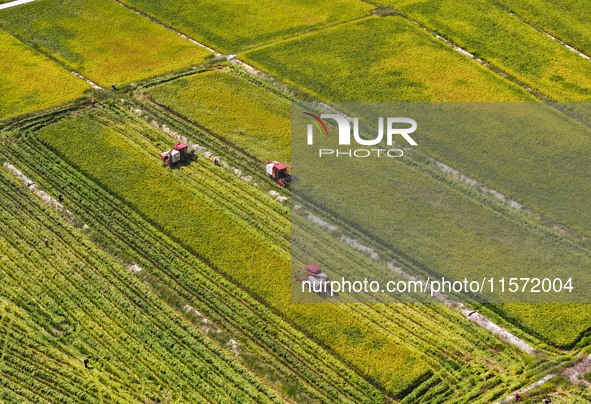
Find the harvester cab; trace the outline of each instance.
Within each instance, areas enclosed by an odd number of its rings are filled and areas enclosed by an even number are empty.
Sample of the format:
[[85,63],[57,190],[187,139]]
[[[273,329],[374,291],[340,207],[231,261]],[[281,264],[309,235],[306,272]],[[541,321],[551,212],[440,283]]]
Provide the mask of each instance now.
[[291,182],[292,178],[291,174],[288,171],[290,167],[282,163],[275,161],[269,161],[266,166],[266,171],[269,176],[277,182],[280,186],[285,187],[289,186]]
[[330,280],[327,274],[322,271],[320,267],[316,264],[311,264],[306,267],[298,271],[295,277],[296,280],[300,282],[308,281],[311,285],[312,289],[322,296],[326,296],[331,293]]
[[162,162],[167,166],[172,166],[177,163],[182,162],[190,158],[194,155],[188,151],[188,145],[186,144],[180,143],[176,145],[176,146],[169,150],[160,154],[160,158],[164,161]]

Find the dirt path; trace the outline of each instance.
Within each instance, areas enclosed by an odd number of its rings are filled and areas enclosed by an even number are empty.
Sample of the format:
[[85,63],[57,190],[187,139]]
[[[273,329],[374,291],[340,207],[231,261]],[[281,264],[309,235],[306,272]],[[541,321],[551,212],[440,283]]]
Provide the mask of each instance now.
[[[591,383],[581,377],[591,371],[591,355],[588,356],[577,362],[572,366],[566,369],[562,373],[562,375],[566,376],[571,383],[575,385],[580,384],[591,388]],[[526,393],[544,384],[556,376],[556,374],[549,374],[528,386],[519,390],[522,394]],[[512,394],[501,401],[494,404],[503,404],[516,401],[515,400],[514,394]]]
[[73,70],[70,72],[77,77],[85,81],[92,87],[96,90],[99,90],[104,91],[104,89],[81,74]]
[[35,1],[36,0],[15,0],[17,1],[7,2],[9,3],[0,4],[0,10],[9,8],[20,5],[28,3]]
[[588,373],[591,373],[591,354],[576,363],[571,367],[566,369],[563,373],[569,380],[572,384],[581,384],[588,387],[591,387],[591,383],[581,377]]
[[[528,392],[538,387],[547,382],[556,376],[555,374],[550,374],[524,388],[519,390],[520,393],[523,394]],[[502,404],[506,403],[513,402],[515,401],[515,397],[513,393],[511,395],[507,397],[503,400],[496,403],[494,404]]]

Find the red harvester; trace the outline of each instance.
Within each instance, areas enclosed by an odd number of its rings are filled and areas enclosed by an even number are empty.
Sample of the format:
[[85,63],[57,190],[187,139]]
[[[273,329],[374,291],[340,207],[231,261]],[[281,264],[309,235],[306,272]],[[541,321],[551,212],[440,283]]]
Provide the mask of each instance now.
[[188,144],[179,143],[171,149],[167,151],[160,154],[160,158],[162,159],[164,164],[168,166],[172,166],[177,163],[182,162],[186,160],[194,158],[194,153],[188,151]]
[[289,186],[291,182],[292,178],[291,174],[287,171],[290,167],[282,163],[275,161],[269,161],[266,166],[266,170],[267,174],[277,182],[280,186],[285,187]]

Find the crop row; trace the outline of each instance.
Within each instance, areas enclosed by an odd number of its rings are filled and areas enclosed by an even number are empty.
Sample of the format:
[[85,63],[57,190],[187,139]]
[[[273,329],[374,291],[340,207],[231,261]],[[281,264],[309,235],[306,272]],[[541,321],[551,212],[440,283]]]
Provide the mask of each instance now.
[[[403,317],[399,314],[395,315],[392,311],[388,311],[385,313],[371,313],[371,310],[364,309],[360,311],[358,310],[353,313],[358,318],[360,322],[367,321],[371,321],[372,317],[376,322],[386,323],[393,320],[387,318],[389,316],[393,316],[392,318]],[[191,174],[195,167],[190,166],[188,167],[184,167],[177,173],[182,173],[182,177],[187,177],[182,179],[176,178],[175,183],[177,182],[182,183],[190,180]],[[485,369],[483,373],[481,370],[477,370],[477,366],[472,370],[468,372],[464,371],[464,375],[469,374],[475,374],[482,373],[483,375],[487,374]],[[424,342],[420,342],[415,338],[410,339],[414,341],[413,345],[417,344],[417,348],[423,348],[429,345]],[[135,126],[128,122],[126,125],[133,125],[128,128],[133,128],[133,133],[141,133],[141,131]],[[129,135],[126,137],[131,140],[133,139],[132,143],[141,142],[140,138],[136,138],[133,136],[129,137]],[[452,371],[449,376],[450,381],[457,380],[454,375]],[[410,330],[409,333],[412,337],[412,326],[407,326],[406,330]],[[437,349],[432,349],[434,350],[429,350],[430,354],[436,354]],[[144,151],[142,152],[145,156],[151,154],[151,152]],[[209,176],[218,176],[217,172],[212,172]],[[339,251],[335,251],[335,256],[338,256],[342,253]],[[257,209],[264,209],[265,204],[263,204]],[[425,331],[415,331],[415,334],[420,334]],[[455,365],[451,365],[450,361],[450,371]],[[192,185],[189,181],[186,185]],[[466,350],[470,350],[470,348],[466,346]],[[143,145],[139,148],[141,149],[144,147]],[[436,341],[436,338],[433,338],[433,341]],[[460,358],[460,364],[463,360]],[[419,330],[416,327],[415,325],[415,330]],[[438,349],[446,349],[442,347]],[[205,171],[204,175],[208,173]],[[470,373],[475,371],[477,373]],[[444,372],[441,373],[444,375]]]
[[[349,257],[350,249],[338,248],[334,248],[335,242],[329,238],[316,237],[310,242],[316,245],[323,245],[322,249],[330,258],[325,261],[330,262],[332,267],[331,270],[334,273],[335,260],[343,262],[342,268],[346,271],[337,272],[339,276],[344,276],[348,278],[352,275],[360,276],[362,274],[346,272],[353,257]],[[447,352],[453,352],[455,348],[459,348],[456,352],[457,357],[461,356],[459,347],[461,344],[453,348],[451,344],[458,344],[458,341],[453,342],[445,342],[438,339],[438,335],[434,335],[434,338],[426,344],[422,342],[415,344],[419,347],[443,343],[441,350]],[[407,313],[403,314],[396,310],[382,316],[386,323],[401,321],[416,317],[416,312],[412,317]],[[133,136],[137,144],[141,145],[143,150],[148,150],[153,146],[141,141],[141,130],[138,129],[127,132],[127,136]],[[203,177],[193,178],[193,170],[184,170],[183,173],[188,179],[193,179],[195,187],[203,185]],[[422,326],[426,329],[419,333],[415,333],[422,336],[424,332],[429,333],[437,328],[427,317],[425,323],[430,324]],[[281,239],[284,235],[283,232],[279,233],[270,232],[270,237],[275,240]],[[217,172],[211,170],[203,175],[210,179],[219,176]],[[317,235],[318,230],[313,228],[307,228],[307,235]],[[273,213],[271,209],[264,210],[264,215],[268,217],[272,217]],[[470,351],[475,348],[471,347],[464,347],[461,352]],[[218,189],[226,187],[222,183],[213,188]],[[266,205],[256,204],[257,208],[262,210]],[[232,195],[223,195],[228,199],[232,198]],[[303,225],[299,223],[297,225],[299,229]],[[366,263],[360,267],[365,267],[369,264]],[[379,316],[375,320],[380,323]],[[286,247],[279,243],[284,249],[290,246]],[[371,272],[364,275],[371,276]],[[371,307],[367,311],[372,312]],[[408,344],[408,339],[404,339]],[[155,140],[153,136],[151,140]],[[196,170],[200,170],[199,166]],[[179,177],[179,181],[183,180]],[[419,319],[416,323],[420,322]]]
[[[458,358],[463,357],[463,352],[472,350],[474,346],[460,348],[450,341],[441,341],[435,333],[431,339],[423,337],[424,333],[430,334],[438,327],[428,318],[424,318],[424,323],[418,327],[423,329],[417,333],[416,329],[420,319],[409,323],[407,319],[412,317],[407,313],[402,313],[397,310],[388,310],[386,315],[369,307],[352,309],[361,321],[370,321],[386,330],[388,334],[399,334],[403,328],[400,322],[405,322],[408,337],[404,337],[404,342],[420,349],[426,346],[433,346],[432,350],[435,351],[434,345],[440,345],[440,350],[451,356]],[[185,182],[192,185],[201,192],[205,191],[216,196],[215,202],[219,205],[225,206],[228,199],[231,207],[235,203],[243,205],[244,199],[244,193],[237,190],[244,187],[239,183],[234,183],[235,191],[230,194],[224,193],[220,194],[217,190],[227,188],[227,179],[212,167],[205,171],[200,166],[183,169],[183,176],[175,179],[179,182]],[[122,135],[129,139],[145,151],[147,156],[158,154],[152,143],[161,141],[156,134],[150,134],[150,143],[143,137],[141,125],[135,126],[132,122],[128,121]],[[335,260],[343,263],[344,269],[352,262],[347,250],[341,247],[343,243],[339,243],[341,248],[334,248],[334,240],[318,238],[311,242],[323,246],[323,250],[331,259],[325,260],[333,265],[331,269],[334,274]],[[256,218],[258,210],[268,220],[280,222],[286,218],[277,215],[264,201],[257,200],[246,204],[246,207],[253,209],[247,213],[251,217]],[[280,241],[286,237],[285,232],[287,225],[280,232],[274,232],[272,228],[257,226],[257,231],[266,233],[269,239],[275,241],[273,243],[287,252],[293,247]],[[393,329],[389,329],[381,324],[388,323],[396,324],[398,319],[397,333],[392,333]],[[429,362],[433,368],[440,368],[439,360],[431,360],[428,355],[425,360]],[[361,275],[339,271],[338,276]],[[446,379],[457,381],[452,373]],[[205,183],[218,179],[211,187]],[[315,229],[310,229],[308,234],[315,234]],[[259,191],[259,198],[266,198]],[[440,373],[446,374],[443,368]],[[371,272],[364,275],[371,276]],[[409,342],[410,337],[414,342]],[[235,220],[241,220],[238,216]],[[234,210],[230,208],[229,213]]]
[[[561,313],[560,317],[566,320],[569,325],[575,325],[574,327],[569,327],[566,329],[572,329],[574,332],[567,336],[563,335],[559,336],[554,332],[552,332],[552,327],[544,322],[544,317],[536,317],[533,313],[525,313],[523,309],[517,310],[521,314],[518,316],[511,316],[511,310],[516,308],[514,306],[509,306],[499,309],[507,311],[506,316],[523,325],[530,331],[536,331],[535,334],[540,337],[556,344],[563,345],[565,342],[568,343],[578,338],[580,332],[584,331],[587,328],[584,316],[585,311],[583,311],[574,306],[563,306],[561,307],[553,306],[553,310]],[[162,119],[166,119],[170,122],[174,122],[177,126],[178,130],[187,133],[197,133],[196,138],[198,142],[210,142],[211,133],[199,128],[187,118],[179,115],[180,114],[164,110],[153,103],[154,108],[148,109],[144,104],[143,108],[150,111],[152,113],[160,114]],[[541,113],[545,113],[544,116],[548,116],[550,120],[557,121],[569,120],[564,115],[561,119],[558,112],[540,106],[537,110],[542,109]],[[250,171],[251,175],[256,175],[252,168],[248,169],[248,165],[256,164],[260,164],[260,160],[257,161],[256,157],[249,160],[249,164],[242,164],[238,161],[235,162],[238,166],[246,172]],[[500,150],[504,150],[510,147],[498,143],[498,140],[494,149],[495,153]],[[525,180],[520,182],[523,189],[523,184],[525,184],[533,186],[540,181]],[[522,175],[534,175],[535,172],[539,172],[539,170],[524,170]],[[568,187],[568,184],[573,182],[572,181],[558,180],[561,187]],[[408,174],[414,179],[418,174],[412,170],[408,171]],[[527,234],[531,231],[530,226],[525,226],[526,233],[520,230],[519,232],[523,234]],[[537,237],[541,237],[548,240],[548,238],[545,232],[541,232]],[[508,217],[511,221],[519,220],[515,214]],[[535,108],[537,107],[531,104],[527,104],[523,108]],[[469,215],[462,215],[467,220],[468,220],[475,215],[473,214]],[[414,202],[407,204],[402,203],[401,206],[414,206]],[[563,175],[567,173],[572,173],[572,169],[564,170]],[[449,146],[452,142],[446,142],[446,148],[454,147],[453,145]],[[238,147],[233,149],[234,155],[240,151]],[[462,202],[457,206],[460,206],[467,204],[464,198]],[[490,216],[490,214],[480,209],[481,212],[480,217],[484,213]],[[179,103],[177,102],[173,102],[172,106],[176,108]],[[490,166],[488,172],[489,174],[494,171]],[[429,227],[432,228],[439,228],[436,224]],[[477,198],[478,203],[482,203],[481,198]],[[411,252],[414,248],[412,249],[406,249],[407,252]],[[274,99],[270,94],[268,99]],[[227,154],[231,154],[233,152],[228,150]],[[512,227],[516,229],[516,225],[509,225]],[[580,167],[585,167],[585,165],[581,163]],[[497,223],[497,218],[492,221]],[[241,120],[239,120],[238,124],[242,124]],[[410,166],[416,166],[416,164],[410,164]],[[416,193],[416,189],[412,192],[412,194]],[[435,174],[431,173],[428,175],[432,176]],[[437,175],[433,177],[438,180]],[[403,217],[413,217],[409,216],[403,215]],[[504,234],[502,230],[499,234]],[[564,158],[560,161],[566,161]],[[431,195],[428,191],[427,195]],[[413,228],[408,226],[405,228]],[[301,204],[301,201],[296,202]],[[430,230],[425,233],[430,233]],[[518,149],[514,147],[513,150]],[[403,249],[399,248],[399,250],[405,250]],[[579,195],[585,195],[583,193]]]
[[[173,111],[168,111],[168,114],[163,112],[155,108],[150,110],[151,113],[155,113],[159,112],[160,119],[164,119],[168,122],[172,120],[176,120],[175,124],[178,130],[184,133],[189,133],[194,134],[194,139],[199,142],[211,142],[209,137],[216,134],[204,128],[200,128],[198,124],[195,123]],[[559,344],[565,341],[564,336],[551,332],[551,328],[543,328],[544,324],[540,324],[535,315],[536,307],[540,308],[539,306],[530,307],[531,314],[524,315],[519,319],[511,318],[520,326],[524,319],[530,324],[534,324],[538,332],[533,333],[545,339],[549,339]],[[559,317],[569,326],[565,327],[560,327],[561,330],[565,329],[580,328],[580,318],[574,315],[574,313],[584,313],[575,305],[564,305],[560,307],[553,306],[547,309],[552,313],[547,314],[550,316],[555,316],[557,309],[566,314]],[[505,384],[499,385],[496,390],[500,395],[504,391],[512,390],[510,388],[519,386],[520,381],[513,379],[513,381],[507,383],[512,383],[512,387],[509,387]],[[340,256],[339,253],[336,253],[328,247],[328,243],[324,240],[318,242],[318,245],[322,245],[324,249],[331,251],[331,255],[330,264],[334,264],[335,258]],[[250,161],[239,166],[242,169],[246,172],[249,172],[249,164],[251,164],[250,173],[254,175],[257,172],[252,172],[252,161],[256,164],[257,160],[255,158]],[[526,372],[530,375],[528,377],[530,381],[534,377],[535,370]],[[296,203],[306,206],[307,201],[303,201],[298,199]],[[234,149],[234,153],[240,155],[240,148],[238,147]],[[517,328],[513,327],[512,330],[519,333],[517,334],[524,335]],[[324,217],[326,216],[326,212],[318,212],[319,216]],[[446,390],[442,387],[445,383],[438,384],[439,388],[444,391]],[[413,261],[405,263],[405,265],[413,266]],[[345,228],[349,227],[351,223],[343,223]],[[493,315],[497,321],[503,321],[494,314]],[[530,332],[534,329],[530,327],[527,327]],[[417,315],[412,315],[408,314],[408,317],[414,317]],[[511,307],[509,311],[514,310],[516,307]],[[437,352],[437,349],[435,349],[429,352]],[[435,326],[432,330],[439,330]],[[523,315],[523,306],[520,311]],[[499,348],[486,348],[495,350]],[[464,381],[470,378],[464,377]],[[469,349],[467,351],[473,352],[473,350]],[[239,119],[238,124],[242,123]],[[511,326],[510,324],[504,323],[506,325]],[[466,391],[471,390],[468,387]],[[319,232],[317,228],[315,232]],[[396,331],[400,332],[400,328]],[[539,334],[541,330],[542,335]],[[490,384],[492,380],[487,383]],[[176,107],[176,104],[172,104]]]
[[[471,373],[486,375],[486,365],[479,369],[477,365],[469,371],[465,368],[473,366],[473,361],[479,361],[473,358],[469,361],[471,365],[463,366],[462,375],[456,378],[453,366],[457,366],[458,362],[454,362],[453,356],[461,363],[467,361],[466,352],[472,352],[476,349],[482,349],[482,352],[499,351],[501,344],[488,335],[481,335],[477,339],[476,334],[485,333],[481,330],[475,333],[474,326],[464,320],[459,320],[464,324],[453,324],[450,328],[468,326],[469,330],[463,337],[475,341],[481,338],[492,342],[492,347],[487,346],[479,348],[465,345],[465,341],[455,340],[449,344],[442,344],[440,336],[443,331],[437,324],[446,324],[446,319],[442,317],[437,317],[437,321],[433,320],[433,313],[422,314],[416,307],[409,310],[407,306],[393,307],[385,307],[380,310],[376,310],[372,307],[355,310],[361,321],[370,321],[375,322],[392,335],[393,329],[383,325],[397,324],[396,332],[407,344],[415,346],[422,351],[427,351],[428,355],[424,358],[435,369],[439,369],[441,363],[448,363],[445,358],[451,359],[449,368],[440,370],[439,373],[448,380],[457,383],[461,380],[468,380]],[[335,260],[341,262],[343,269],[347,269],[355,259],[346,248],[335,248],[333,239],[318,237],[310,243],[317,245],[322,245],[322,250],[331,258],[324,261],[332,265],[331,272],[339,276],[344,275],[347,279],[350,274],[345,271],[334,271]],[[143,132],[138,128],[125,135],[129,138],[133,138],[133,142],[141,145],[142,149],[148,149],[152,146],[148,143],[144,143],[138,135]],[[195,186],[200,186],[199,178],[192,176],[192,169],[183,170],[183,175],[188,180],[193,180]],[[498,381],[498,390],[502,391],[507,388],[506,382]],[[203,131],[194,139],[199,142],[205,141]],[[508,363],[515,362],[515,358],[510,354],[505,366],[513,367]],[[220,173],[214,169],[209,171],[208,175],[215,177]],[[319,229],[308,229],[308,234],[316,235]],[[266,204],[257,204],[257,209],[264,209]],[[360,267],[371,266],[371,263],[365,262]],[[150,141],[156,140],[155,135],[151,135]],[[431,362],[429,355],[437,359]],[[225,188],[223,182],[218,188]],[[229,198],[229,196],[221,194],[222,197]],[[371,273],[366,273],[365,276],[371,276]],[[487,384],[491,384],[493,380],[489,380]],[[132,125],[128,120],[127,126]],[[185,127],[183,133],[188,132]],[[416,319],[414,322],[407,319]],[[246,168],[242,164],[241,169]],[[300,224],[294,225],[299,228]],[[357,273],[352,275],[361,276]],[[432,333],[433,337],[429,338]]]
[[[297,374],[299,380],[319,386],[317,390],[331,392],[330,385],[338,382],[340,388],[358,398],[362,398],[347,383],[357,383],[361,391],[372,391],[360,381],[355,382],[355,377],[304,337],[266,309],[226,282],[210,269],[187,253],[179,254],[182,248],[171,241],[123,205],[96,187],[89,191],[81,178],[72,171],[60,174],[55,162],[45,161],[50,152],[42,147],[41,153],[26,147],[26,152],[16,158],[28,159],[41,174],[52,182],[51,186],[57,187],[77,203],[76,211],[86,222],[97,221],[92,227],[107,237],[110,246],[118,246],[164,284],[201,312],[217,326],[228,329],[231,335],[242,344],[247,343],[253,352],[269,361],[286,377],[290,374]],[[322,368],[322,377],[315,373]],[[336,391],[332,395],[344,394]],[[72,183],[72,178],[77,178],[76,182]],[[338,372],[333,374],[331,368]],[[318,394],[312,391],[307,394]],[[242,339],[237,336],[243,334]]]
[[[270,197],[265,195],[261,196],[259,190],[253,187],[246,181],[232,182],[232,192],[228,192],[229,182],[235,175],[223,169],[215,169],[213,162],[205,162],[205,164],[196,164],[179,170],[181,175],[174,175],[174,180],[188,185],[194,193],[223,209],[234,216],[237,222],[254,229],[256,234],[262,234],[268,237],[269,241],[285,250],[289,250],[289,231],[290,225],[287,207]],[[122,128],[115,128],[121,136],[127,139],[131,144],[139,146],[145,157],[154,159],[161,150],[154,144],[171,145],[171,137],[162,132],[148,127],[140,120],[134,121],[128,115],[126,125]],[[96,117],[97,120],[108,126],[110,121],[104,117]]]
[[[191,134],[191,139],[196,141],[201,144],[206,143],[210,145],[219,146],[219,143],[216,145],[212,137],[220,136],[214,132],[206,130],[195,125],[189,121],[185,121],[184,124],[180,121],[173,122],[174,127],[181,132]],[[254,156],[245,155],[245,154],[241,152],[239,147],[235,147],[233,150],[229,150],[225,153],[232,153],[243,157],[242,162],[239,166],[244,172],[248,172],[255,178],[262,183],[266,182],[263,175],[262,177],[256,168],[256,166],[263,165],[264,161],[259,160]],[[169,114],[161,114],[160,117],[170,122],[178,116],[172,116]],[[311,201],[303,200],[299,197],[295,203],[306,206],[310,205]],[[326,217],[327,211],[315,212],[322,217]],[[158,113],[159,109],[151,109],[149,113]],[[344,223],[344,227],[350,227],[352,223]],[[265,187],[264,183],[259,186]],[[236,159],[237,163],[241,159]],[[147,107],[144,104],[142,108]],[[146,119],[150,119],[148,116]],[[136,134],[138,131],[134,131]]]
[[[2,200],[3,233],[7,241],[3,250],[6,256],[19,270],[7,274],[17,286],[11,293],[24,296],[33,315],[37,307],[46,308],[76,325],[78,332],[92,336],[93,341],[78,347],[78,340],[70,341],[70,347],[100,356],[96,358],[101,370],[123,364],[127,370],[134,370],[147,386],[165,386],[173,382],[179,393],[196,394],[187,383],[200,387],[197,393],[214,401],[249,397],[261,400],[266,389],[221,352],[164,307],[120,266],[116,266],[106,255],[93,251],[90,244],[47,210],[35,205],[25,193],[14,185],[1,182]],[[37,382],[43,380],[41,367],[31,363],[26,370],[35,369]],[[43,247],[42,234],[52,239],[50,248]],[[47,374],[48,388],[52,387],[50,381],[54,374]],[[26,213],[10,218],[10,212]],[[48,328],[56,325],[40,321]]]

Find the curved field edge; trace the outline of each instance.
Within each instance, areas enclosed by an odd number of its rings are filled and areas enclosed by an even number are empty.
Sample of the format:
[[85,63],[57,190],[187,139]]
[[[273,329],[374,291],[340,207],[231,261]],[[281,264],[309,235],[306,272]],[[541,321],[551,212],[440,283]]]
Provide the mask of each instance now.
[[[357,322],[348,314],[346,308],[330,307],[331,316],[325,316],[325,305],[292,305],[290,301],[289,278],[290,270],[288,257],[260,239],[257,234],[236,224],[218,208],[201,199],[191,190],[175,181],[174,177],[182,174],[182,170],[164,170],[156,155],[150,159],[142,152],[119,136],[114,130],[95,121],[90,116],[79,116],[70,120],[53,124],[39,131],[37,135],[85,173],[118,196],[192,251],[203,257],[295,324],[306,331],[346,361],[396,395],[428,372],[427,368],[411,351],[375,333],[372,328]],[[350,328],[359,329],[368,338],[351,340],[344,331]],[[176,226],[179,215],[183,215],[183,226]],[[121,170],[112,170],[112,166],[125,168]]]

